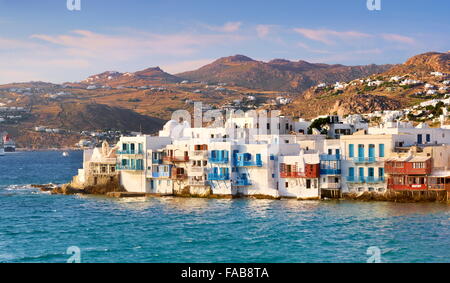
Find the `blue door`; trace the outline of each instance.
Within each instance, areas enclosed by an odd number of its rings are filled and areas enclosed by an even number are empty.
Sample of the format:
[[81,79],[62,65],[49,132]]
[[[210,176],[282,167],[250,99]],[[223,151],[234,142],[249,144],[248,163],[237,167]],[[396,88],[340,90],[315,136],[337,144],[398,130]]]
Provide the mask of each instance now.
[[359,169],[359,180],[362,181],[363,181],[365,177],[364,174],[364,169],[365,168],[361,167]]
[[419,134],[417,137],[417,142],[418,144],[422,144],[423,140],[422,134]]
[[369,160],[373,161],[375,158],[375,146],[374,144],[370,144],[369,147]]
[[355,171],[353,167],[350,167],[349,170],[349,175],[348,177],[349,181],[354,181]]
[[383,144],[379,144],[379,157],[381,158],[385,157],[385,145]]
[[378,173],[380,180],[384,180],[384,168],[380,167],[378,170],[379,172]]
[[358,145],[358,158],[360,161],[364,160],[364,145]]
[[355,145],[351,144],[349,146],[349,157],[352,158],[354,157],[354,146]]

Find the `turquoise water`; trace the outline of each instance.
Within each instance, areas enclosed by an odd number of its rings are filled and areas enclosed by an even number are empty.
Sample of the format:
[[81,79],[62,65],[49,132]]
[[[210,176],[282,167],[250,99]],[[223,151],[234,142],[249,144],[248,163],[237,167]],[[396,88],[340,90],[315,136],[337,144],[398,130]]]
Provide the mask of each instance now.
[[66,262],[69,257],[66,253],[67,247],[74,246],[81,248],[81,262],[365,262],[370,256],[366,254],[368,248],[374,246],[381,249],[381,262],[450,262],[450,207],[442,204],[412,204],[298,201],[290,200],[277,201],[265,200],[213,200],[168,198],[116,200],[96,197],[64,196],[53,196],[28,187],[31,183],[68,182],[82,164],[82,152],[72,152],[68,158],[62,157],[61,152],[28,152],[7,155],[0,158],[0,262]]

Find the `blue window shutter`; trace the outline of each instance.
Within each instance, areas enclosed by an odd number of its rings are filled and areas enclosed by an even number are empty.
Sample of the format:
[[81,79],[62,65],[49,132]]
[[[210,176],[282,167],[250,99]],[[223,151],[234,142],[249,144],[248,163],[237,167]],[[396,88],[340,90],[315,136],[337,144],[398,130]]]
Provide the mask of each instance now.
[[354,157],[354,144],[349,144],[349,157],[352,158]]
[[383,144],[379,144],[379,157],[385,157],[385,145]]

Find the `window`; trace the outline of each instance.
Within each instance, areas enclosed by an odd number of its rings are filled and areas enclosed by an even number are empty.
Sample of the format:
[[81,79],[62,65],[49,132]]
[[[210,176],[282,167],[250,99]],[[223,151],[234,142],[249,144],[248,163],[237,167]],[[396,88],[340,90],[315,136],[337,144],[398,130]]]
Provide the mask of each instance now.
[[380,167],[378,169],[378,175],[380,178],[384,178],[384,174],[385,176],[384,172],[384,168]]
[[385,158],[385,145],[383,144],[379,144],[379,157],[383,158],[384,156]]
[[349,157],[352,158],[354,157],[354,146],[353,144],[349,144]]
[[285,182],[285,188],[288,188],[289,187],[289,183],[287,182]]
[[431,142],[431,138],[430,134],[426,134],[426,142],[429,143]]
[[306,187],[307,189],[311,189],[311,180],[307,179],[306,182]]
[[421,169],[425,168],[425,163],[423,162],[417,162],[413,163],[413,168],[416,169]]
[[358,147],[358,157],[363,158],[364,158],[364,148],[365,148],[364,144],[359,144]]

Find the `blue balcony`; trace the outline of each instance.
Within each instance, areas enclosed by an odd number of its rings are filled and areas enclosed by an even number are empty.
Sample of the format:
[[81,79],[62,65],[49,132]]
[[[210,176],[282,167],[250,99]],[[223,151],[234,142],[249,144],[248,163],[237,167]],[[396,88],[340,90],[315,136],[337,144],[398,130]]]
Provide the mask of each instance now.
[[235,181],[234,184],[236,186],[251,186],[252,184],[251,180],[247,179],[239,179]]
[[320,160],[323,161],[337,161],[341,160],[341,156],[339,155],[334,154],[336,155],[321,154],[323,155],[320,155]]
[[262,167],[263,165],[260,154],[256,154],[255,158],[252,158],[252,155],[249,153],[235,153],[234,156],[234,166],[239,167]]
[[116,167],[117,170],[122,171],[143,171],[144,169],[142,165],[127,165],[117,164]]
[[141,150],[118,150],[117,153],[119,155],[142,155],[143,153],[143,151]]
[[152,177],[155,178],[170,178],[170,172],[152,172]]
[[341,175],[341,169],[320,169],[320,175]]
[[230,175],[228,174],[221,174],[209,173],[208,176],[208,180],[213,181],[223,181],[230,180]]
[[161,159],[152,159],[152,164],[158,165],[163,164],[163,160]]
[[360,163],[374,163],[376,162],[376,158],[374,157],[354,157],[353,160],[353,162],[357,164]]
[[348,183],[382,183],[386,180],[385,179],[384,177],[367,177],[361,176],[363,177],[352,176],[348,176],[346,179]]
[[219,164],[228,164],[229,162],[229,158],[227,157],[221,157],[215,156],[217,157],[209,157],[208,161],[210,162],[208,163]]

